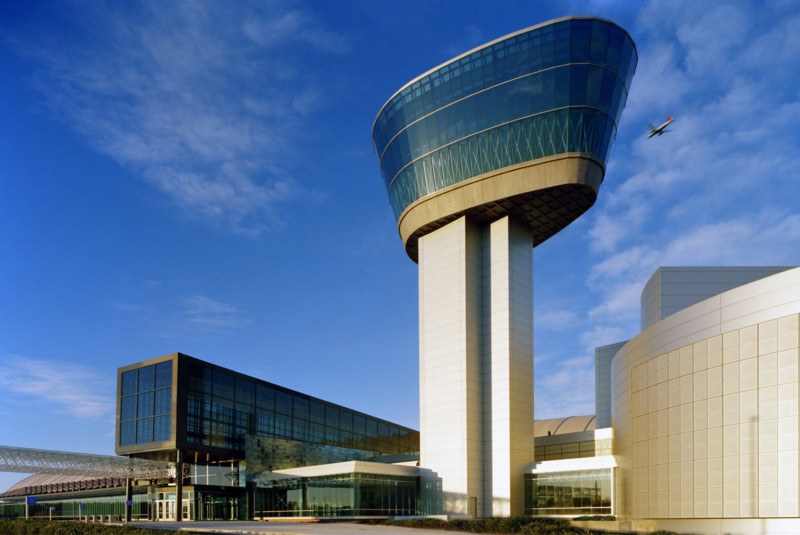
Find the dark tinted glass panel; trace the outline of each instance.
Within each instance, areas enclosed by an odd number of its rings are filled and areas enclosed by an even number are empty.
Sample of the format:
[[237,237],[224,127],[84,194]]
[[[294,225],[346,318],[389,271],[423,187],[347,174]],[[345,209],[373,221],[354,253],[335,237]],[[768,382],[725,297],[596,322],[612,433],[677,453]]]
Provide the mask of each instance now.
[[330,406],[326,406],[326,420],[325,422],[327,427],[334,428],[338,428],[339,424],[339,409],[335,407]]
[[294,404],[293,415],[295,419],[309,420],[309,414],[310,404],[308,399],[298,396],[294,396]]
[[276,393],[276,412],[281,414],[290,415],[292,414],[293,404],[293,397],[290,393],[278,390]]
[[216,397],[223,397],[232,400],[234,399],[234,376],[219,370],[214,370],[213,376],[214,384],[213,395]]
[[345,431],[352,432],[353,428],[353,413],[347,410],[340,410],[340,428]]
[[121,392],[123,396],[132,394],[137,391],[138,370],[136,369],[125,372],[122,373],[122,392]]
[[164,361],[166,362],[159,363],[155,365],[155,388],[163,388],[171,386],[172,382],[172,361]]
[[310,413],[312,422],[320,424],[325,424],[325,407],[322,403],[312,400],[310,406],[311,411]]
[[274,410],[274,399],[275,391],[270,387],[258,384],[257,387],[257,407],[269,410]]
[[311,424],[307,420],[294,418],[293,421],[293,439],[298,440],[307,441],[309,438],[309,429]]
[[281,414],[275,414],[275,434],[280,437],[291,438],[292,436],[292,426],[291,417],[287,415]]
[[235,390],[236,401],[242,403],[246,403],[250,405],[255,405],[255,395],[256,387],[254,382],[236,376],[235,381]]
[[353,431],[355,435],[366,436],[366,420],[364,416],[359,415],[355,414],[354,417],[354,426]]
[[154,365],[142,367],[138,371],[138,391],[140,392],[154,389]]
[[377,422],[372,419],[366,419],[366,435],[371,438],[377,438]]

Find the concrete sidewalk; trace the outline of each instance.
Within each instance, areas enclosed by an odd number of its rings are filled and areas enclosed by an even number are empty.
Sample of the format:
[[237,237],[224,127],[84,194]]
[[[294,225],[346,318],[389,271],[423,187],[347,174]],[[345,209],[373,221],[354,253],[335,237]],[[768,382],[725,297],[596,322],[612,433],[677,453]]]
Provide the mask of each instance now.
[[237,521],[197,522],[133,522],[128,526],[151,529],[178,530],[182,532],[201,533],[210,533],[254,535],[268,534],[277,535],[349,535],[353,534],[368,535],[433,535],[466,534],[467,532],[407,528],[391,526],[360,524],[348,522],[275,522]]

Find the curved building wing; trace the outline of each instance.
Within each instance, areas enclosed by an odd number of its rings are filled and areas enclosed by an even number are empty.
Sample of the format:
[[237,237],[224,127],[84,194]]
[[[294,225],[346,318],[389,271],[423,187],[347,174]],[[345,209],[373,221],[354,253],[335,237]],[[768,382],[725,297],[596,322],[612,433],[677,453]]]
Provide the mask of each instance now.
[[533,232],[533,246],[544,241],[582,214],[594,203],[637,62],[636,46],[626,32],[611,21],[590,17],[570,17],[527,28],[472,50],[429,71],[401,88],[381,109],[372,128],[373,145],[407,254],[416,260],[417,239],[465,214],[475,221],[492,221],[507,215],[528,225]]

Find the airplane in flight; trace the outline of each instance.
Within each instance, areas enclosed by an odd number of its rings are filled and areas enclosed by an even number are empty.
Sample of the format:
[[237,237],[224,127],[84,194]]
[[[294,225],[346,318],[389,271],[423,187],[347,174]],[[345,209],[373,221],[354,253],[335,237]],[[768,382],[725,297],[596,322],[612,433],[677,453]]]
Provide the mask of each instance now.
[[655,136],[659,136],[666,132],[671,131],[666,129],[670,123],[674,120],[671,114],[664,123],[659,126],[654,126],[652,123],[649,125],[650,131],[647,137],[651,138]]

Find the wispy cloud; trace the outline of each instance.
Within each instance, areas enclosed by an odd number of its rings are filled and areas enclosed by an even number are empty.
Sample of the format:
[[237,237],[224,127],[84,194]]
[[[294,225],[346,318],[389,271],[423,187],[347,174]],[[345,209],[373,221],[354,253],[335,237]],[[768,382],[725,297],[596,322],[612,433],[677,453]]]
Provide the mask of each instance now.
[[444,54],[447,58],[459,55],[485,42],[483,31],[475,25],[470,25],[463,28],[461,37],[457,41],[452,43],[446,47]]
[[[800,190],[796,169],[800,168],[800,153],[795,127],[800,121],[800,94],[794,81],[800,42],[796,29],[800,16],[800,5],[775,2],[768,11],[747,2],[720,2],[711,7],[690,2],[655,0],[643,8],[632,31],[638,43],[640,61],[615,151],[624,151],[626,159],[612,161],[598,208],[591,214],[587,245],[595,252],[586,283],[598,303],[587,312],[586,349],[626,338],[638,331],[640,289],[649,277],[660,265],[795,265],[800,263],[800,218],[796,200]],[[671,134],[646,140],[646,123],[659,121],[672,112],[676,118]]]
[[579,318],[575,311],[563,309],[557,310],[546,309],[535,314],[535,322],[537,329],[564,330],[574,328]]
[[216,300],[204,295],[196,295],[186,299],[183,304],[183,309],[180,314],[180,320],[184,327],[190,330],[197,330],[207,332],[222,332],[238,326],[249,324],[251,320],[245,317],[243,313],[234,305]]
[[595,396],[594,384],[595,380],[593,354],[592,357],[577,357],[560,361],[556,365],[551,364],[546,375],[536,375],[536,383],[534,409],[534,418],[539,419],[580,415],[594,414]]
[[46,403],[48,411],[68,414],[81,419],[110,419],[115,409],[114,394],[114,380],[90,368],[75,364],[65,365],[64,362],[32,359],[16,355],[4,355],[3,360],[4,373],[0,375],[0,388],[5,395],[29,406],[34,406],[39,403]]
[[293,198],[303,187],[286,171],[300,128],[298,119],[315,111],[324,101],[313,72],[302,68],[300,58],[303,50],[344,55],[351,49],[347,37],[325,28],[312,14],[276,3],[237,3],[235,7],[209,2],[178,2],[100,3],[67,4],[54,11],[58,21],[51,27],[29,27],[5,36],[21,54],[30,60],[35,70],[32,80],[53,114],[80,132],[94,147],[168,195],[190,215],[238,233],[257,234],[279,221],[277,205]]

